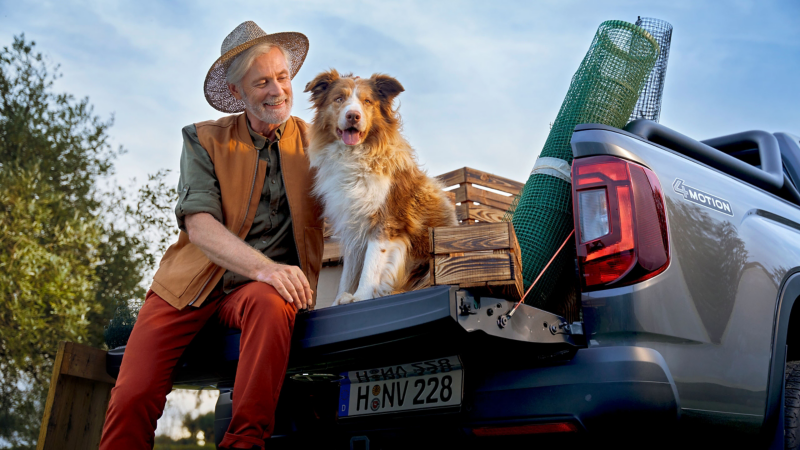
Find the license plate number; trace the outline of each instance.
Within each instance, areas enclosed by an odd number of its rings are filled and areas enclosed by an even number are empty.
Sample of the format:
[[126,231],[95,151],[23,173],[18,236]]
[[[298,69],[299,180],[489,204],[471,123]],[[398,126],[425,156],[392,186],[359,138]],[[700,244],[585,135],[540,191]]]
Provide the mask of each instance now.
[[463,370],[458,356],[440,358],[409,364],[398,365],[368,370],[343,373],[344,378],[341,385],[338,414],[340,418],[415,410],[459,406],[462,401]]

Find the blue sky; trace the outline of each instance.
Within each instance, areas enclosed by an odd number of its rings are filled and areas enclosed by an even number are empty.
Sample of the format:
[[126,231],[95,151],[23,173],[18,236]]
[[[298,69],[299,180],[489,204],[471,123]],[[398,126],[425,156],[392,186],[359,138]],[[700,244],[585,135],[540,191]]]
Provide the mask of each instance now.
[[222,116],[205,102],[201,88],[207,70],[219,54],[220,42],[239,23],[252,19],[268,32],[301,31],[310,38],[310,54],[294,81],[295,115],[311,120],[304,85],[319,72],[331,68],[366,76],[379,71],[397,77],[407,90],[399,97],[405,132],[429,173],[436,175],[465,165],[525,182],[566,93],[570,79],[584,55],[600,22],[611,18],[634,22],[638,15],[668,20],[674,29],[660,122],[694,138],[702,139],[749,129],[800,133],[800,34],[798,1],[573,1],[354,1],[346,3],[319,1],[83,1],[0,0],[0,45],[10,45],[13,36],[22,32],[55,62],[60,63],[63,74],[55,89],[89,97],[102,117],[114,114],[117,122],[110,132],[115,143],[129,150],[117,163],[117,179],[122,185],[135,176],[139,181],[160,168],[177,169],[181,146],[181,127],[187,124]]

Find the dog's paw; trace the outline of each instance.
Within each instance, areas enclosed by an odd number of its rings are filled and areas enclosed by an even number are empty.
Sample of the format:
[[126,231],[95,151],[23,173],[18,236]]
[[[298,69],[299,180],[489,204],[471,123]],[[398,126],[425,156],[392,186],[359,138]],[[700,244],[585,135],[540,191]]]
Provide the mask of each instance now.
[[336,305],[353,303],[359,300],[353,295],[349,293],[345,292],[341,294],[341,296],[334,301],[333,305]]

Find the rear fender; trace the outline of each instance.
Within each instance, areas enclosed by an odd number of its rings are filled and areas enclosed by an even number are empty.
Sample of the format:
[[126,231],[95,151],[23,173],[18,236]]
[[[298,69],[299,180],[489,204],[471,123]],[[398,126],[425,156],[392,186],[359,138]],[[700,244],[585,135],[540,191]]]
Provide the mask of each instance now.
[[[797,320],[791,321],[796,300],[800,297],[800,266],[787,272],[781,284],[781,288],[776,307],[772,340],[772,352],[769,376],[768,380],[766,409],[762,429],[764,433],[771,436],[776,431],[776,427],[781,423],[782,403],[786,358],[790,324],[795,328],[800,327],[800,307],[794,314]],[[782,442],[782,431],[780,437]]]

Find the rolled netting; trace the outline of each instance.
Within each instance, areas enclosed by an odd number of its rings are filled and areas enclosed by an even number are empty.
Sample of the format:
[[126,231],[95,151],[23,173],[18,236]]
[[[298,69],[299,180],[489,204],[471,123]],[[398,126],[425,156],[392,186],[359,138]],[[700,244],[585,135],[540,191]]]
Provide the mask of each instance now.
[[[600,25],[588,51],[572,79],[569,89],[535,167],[522,191],[504,218],[512,221],[521,248],[524,285],[527,290],[573,228],[571,193],[568,170],[573,158],[570,143],[575,126],[584,123],[599,123],[621,128],[626,125],[649,73],[652,69],[659,52],[658,45],[651,35],[636,25],[622,21],[606,21]],[[548,297],[564,267],[571,266],[574,259],[574,251],[569,251],[570,245],[562,251],[525,300],[526,304],[548,309]],[[567,171],[554,167],[560,159]]]
[[645,18],[639,17],[636,23],[653,37],[659,45],[660,53],[641,93],[629,121],[640,119],[645,119],[659,122],[664,85],[670,49],[673,28],[671,24],[663,20],[652,18]]

